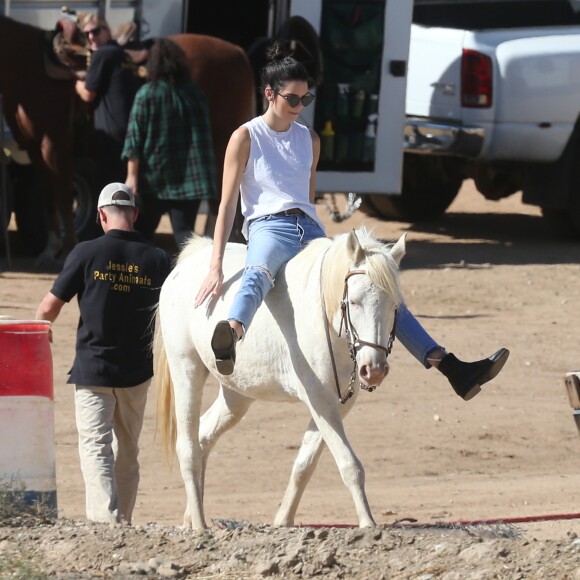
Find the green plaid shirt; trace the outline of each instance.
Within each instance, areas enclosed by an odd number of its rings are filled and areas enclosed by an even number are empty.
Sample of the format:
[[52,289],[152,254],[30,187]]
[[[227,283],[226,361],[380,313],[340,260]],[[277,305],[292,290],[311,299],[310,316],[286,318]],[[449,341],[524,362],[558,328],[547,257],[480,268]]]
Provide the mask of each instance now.
[[172,200],[210,199],[216,197],[217,179],[207,103],[201,88],[191,81],[175,87],[164,81],[146,84],[137,92],[130,116],[122,157],[139,160],[138,190],[140,195]]

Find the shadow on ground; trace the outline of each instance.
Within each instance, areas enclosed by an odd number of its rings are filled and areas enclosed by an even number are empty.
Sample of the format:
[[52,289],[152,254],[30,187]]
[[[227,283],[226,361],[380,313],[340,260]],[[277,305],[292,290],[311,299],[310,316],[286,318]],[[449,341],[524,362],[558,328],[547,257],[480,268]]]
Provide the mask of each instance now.
[[[433,234],[433,240],[408,240],[404,269],[429,269],[457,264],[467,267],[486,264],[493,265],[558,264],[580,264],[580,239],[574,241],[558,239],[556,234],[547,230],[541,217],[514,213],[464,213],[452,212],[435,221],[401,224],[402,230],[410,233]],[[55,269],[39,269],[35,264],[35,258],[24,254],[16,231],[9,231],[9,240],[12,263],[9,268],[3,240],[0,244],[0,272],[7,270],[35,273],[55,273]],[[155,237],[155,244],[172,254],[176,254],[177,248],[171,234],[158,232]],[[390,223],[385,220],[379,220],[379,225],[374,228],[376,235],[381,235],[381,223]],[[343,223],[348,227],[348,219]]]
[[405,229],[410,233],[433,234],[434,238],[440,238],[436,241],[428,240],[408,241],[404,269],[446,267],[451,264],[480,265],[485,264],[500,265],[551,264],[580,264],[580,240],[571,240],[559,239],[555,233],[548,231],[540,217],[520,214],[498,213],[477,214],[473,213],[450,213],[435,221],[410,224]]

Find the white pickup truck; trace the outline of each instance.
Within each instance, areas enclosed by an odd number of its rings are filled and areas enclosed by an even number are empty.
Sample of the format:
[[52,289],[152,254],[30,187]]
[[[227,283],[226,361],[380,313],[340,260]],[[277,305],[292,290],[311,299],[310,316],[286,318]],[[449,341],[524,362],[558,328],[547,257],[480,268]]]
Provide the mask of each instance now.
[[523,201],[541,207],[544,217],[561,231],[580,237],[580,128],[578,124],[580,109],[580,0],[415,0],[410,46],[406,104],[405,154],[402,196],[372,196],[370,202],[379,213],[413,221],[440,216],[454,199],[464,179],[473,178],[478,191],[488,199],[500,199],[523,190]]

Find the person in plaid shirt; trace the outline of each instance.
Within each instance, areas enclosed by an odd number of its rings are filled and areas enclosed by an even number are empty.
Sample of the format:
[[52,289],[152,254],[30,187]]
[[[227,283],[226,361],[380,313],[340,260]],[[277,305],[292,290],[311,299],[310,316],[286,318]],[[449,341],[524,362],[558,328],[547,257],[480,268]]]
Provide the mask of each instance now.
[[128,162],[126,184],[136,195],[140,204],[140,217],[135,228],[151,241],[163,213],[168,212],[176,242],[179,248],[192,232],[201,200],[215,199],[217,192],[217,179],[207,103],[201,88],[191,80],[184,52],[174,41],[164,38],[157,40],[150,53],[149,82],[138,91],[131,112],[122,155]]

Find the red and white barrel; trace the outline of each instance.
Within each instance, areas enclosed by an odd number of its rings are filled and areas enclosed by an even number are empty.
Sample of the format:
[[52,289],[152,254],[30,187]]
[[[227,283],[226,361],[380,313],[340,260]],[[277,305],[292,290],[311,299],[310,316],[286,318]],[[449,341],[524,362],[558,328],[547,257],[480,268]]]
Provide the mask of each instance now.
[[55,457],[53,377],[52,358],[48,335],[51,323],[47,321],[2,319],[0,323],[0,485],[12,485],[15,493],[23,494],[27,502],[40,502],[44,508],[56,515],[57,503]]

